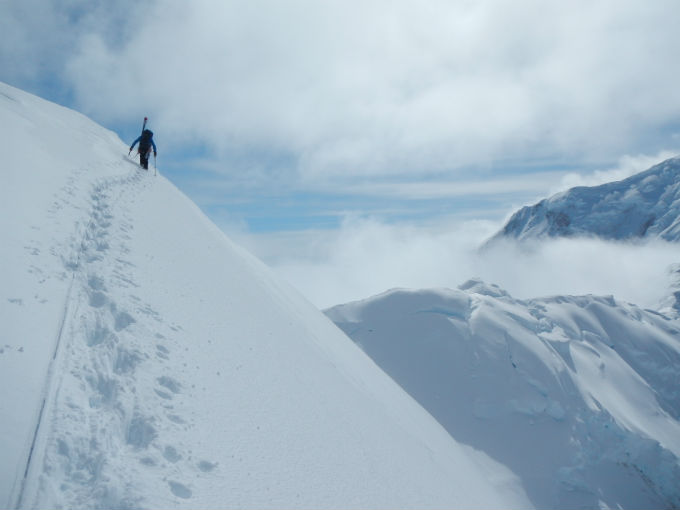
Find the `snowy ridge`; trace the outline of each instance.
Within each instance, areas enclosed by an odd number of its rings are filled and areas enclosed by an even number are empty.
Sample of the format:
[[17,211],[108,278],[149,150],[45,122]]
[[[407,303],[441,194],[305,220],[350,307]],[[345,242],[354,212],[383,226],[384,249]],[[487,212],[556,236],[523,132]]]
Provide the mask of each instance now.
[[511,468],[520,477],[534,506],[541,508],[663,508],[680,506],[680,392],[677,385],[680,362],[680,324],[663,316],[608,297],[587,296],[518,300],[496,286],[473,279],[456,290],[394,290],[366,300],[333,307],[325,312],[369,355],[441,422],[455,439],[482,451]]
[[532,206],[523,207],[513,215],[501,231],[494,238],[512,238],[520,240],[545,237],[556,237],[595,236],[611,240],[646,238],[660,238],[672,242],[680,241],[680,158],[676,157],[665,161],[645,171],[618,182],[614,182],[592,187],[577,187],[543,200]]
[[142,171],[124,156],[128,147],[113,134],[80,115],[0,83],[0,137],[7,141],[0,201],[5,209],[0,224],[3,249],[0,253],[0,416],[0,507],[53,508],[396,507],[531,507],[515,475],[494,460],[454,441],[439,424],[387,376],[331,322],[250,255],[232,243],[166,179]]

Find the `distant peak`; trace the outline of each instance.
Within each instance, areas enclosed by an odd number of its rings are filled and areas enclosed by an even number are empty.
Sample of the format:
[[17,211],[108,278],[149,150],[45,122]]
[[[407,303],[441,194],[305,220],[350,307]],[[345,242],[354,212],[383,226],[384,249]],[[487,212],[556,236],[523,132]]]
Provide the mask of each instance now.
[[680,241],[680,157],[673,157],[628,178],[595,186],[585,186],[575,187],[542,200],[531,206],[526,206],[514,213],[504,227],[491,239],[508,238],[519,240],[538,239],[556,237],[597,237],[609,240],[622,240],[656,238],[674,242]]

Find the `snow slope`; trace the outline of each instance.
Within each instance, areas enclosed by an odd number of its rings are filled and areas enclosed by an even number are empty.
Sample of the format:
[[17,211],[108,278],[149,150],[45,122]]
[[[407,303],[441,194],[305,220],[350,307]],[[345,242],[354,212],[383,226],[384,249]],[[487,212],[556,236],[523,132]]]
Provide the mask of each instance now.
[[577,187],[543,200],[532,206],[524,207],[515,213],[495,238],[512,238],[520,240],[545,237],[555,237],[596,236],[604,239],[617,240],[644,238],[660,238],[672,242],[680,241],[680,158],[673,158],[621,181],[608,183],[593,187]]
[[588,296],[517,300],[496,286],[472,279],[457,290],[394,290],[366,300],[333,307],[325,313],[434,416],[455,439],[482,451],[511,468],[522,480],[530,500],[537,508],[680,508],[680,323],[665,316],[605,297]]
[[526,508],[531,506],[514,473],[483,454],[458,443],[321,313],[272,275],[265,266],[231,242],[166,179],[140,170],[124,156],[128,147],[113,134],[76,113],[0,83],[0,138],[3,142],[0,232],[0,452],[0,507],[53,508],[376,507],[445,507]]

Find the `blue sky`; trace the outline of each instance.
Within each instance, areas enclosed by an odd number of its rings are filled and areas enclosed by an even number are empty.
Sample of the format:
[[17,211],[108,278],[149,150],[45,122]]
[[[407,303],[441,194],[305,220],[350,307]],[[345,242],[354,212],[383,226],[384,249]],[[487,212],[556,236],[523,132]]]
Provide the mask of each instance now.
[[[677,1],[606,0],[562,2],[531,0],[318,1],[307,0],[144,1],[28,0],[0,3],[0,80],[80,111],[119,134],[127,144],[135,138],[147,114],[159,148],[158,168],[189,196],[217,223],[276,269],[310,260],[327,265],[329,252],[320,240],[363,239],[365,225],[382,225],[386,244],[396,229],[425,236],[458,229],[480,238],[498,226],[513,209],[571,185],[625,176],[677,151],[680,140],[680,107],[677,23],[680,7]],[[466,228],[466,222],[484,222],[485,228]],[[328,266],[330,272],[360,269]],[[314,284],[296,281],[300,288]]]

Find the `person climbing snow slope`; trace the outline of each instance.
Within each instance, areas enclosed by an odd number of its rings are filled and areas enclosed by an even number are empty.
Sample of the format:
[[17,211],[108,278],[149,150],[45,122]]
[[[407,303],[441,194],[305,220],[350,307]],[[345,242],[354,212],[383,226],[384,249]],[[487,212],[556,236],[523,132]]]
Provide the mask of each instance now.
[[144,169],[148,170],[148,160],[152,147],[154,156],[155,158],[157,155],[157,149],[153,137],[153,132],[148,129],[144,129],[139,137],[131,144],[129,154],[133,149],[135,145],[139,142],[138,151],[140,158],[140,164]]

